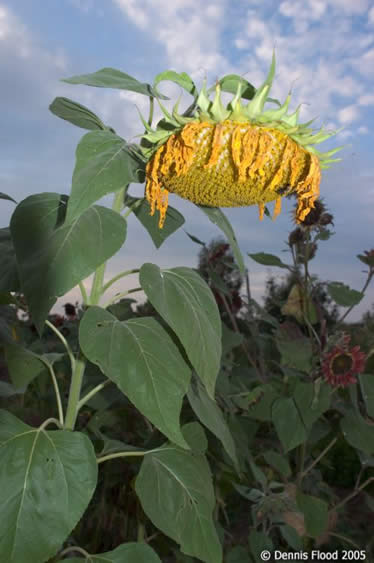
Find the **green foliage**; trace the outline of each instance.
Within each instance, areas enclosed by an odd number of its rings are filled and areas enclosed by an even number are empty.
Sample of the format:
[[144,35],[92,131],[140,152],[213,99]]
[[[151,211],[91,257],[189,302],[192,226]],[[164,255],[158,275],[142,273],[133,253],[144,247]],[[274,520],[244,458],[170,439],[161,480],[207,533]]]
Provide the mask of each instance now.
[[213,399],[216,378],[218,373],[221,354],[221,324],[216,304],[208,287],[196,272],[187,268],[176,268],[161,271],[155,264],[144,264],[140,271],[139,279],[143,290],[154,307],[175,332],[184,347],[189,359],[197,374],[205,386],[209,394]]
[[[107,377],[117,384],[119,388],[144,415],[171,440],[182,447],[188,447],[180,431],[179,420],[183,397],[188,389],[190,378],[190,371],[175,345],[164,329],[152,318],[141,318],[118,322],[111,314],[99,307],[90,307],[80,323],[79,340],[83,352],[88,359],[98,366]],[[164,357],[159,357],[158,352],[162,348]]]
[[349,307],[357,304],[362,300],[363,294],[357,291],[350,288],[345,284],[341,282],[332,282],[327,285],[327,287],[330,295],[335,302],[340,306]]
[[27,560],[31,563],[44,561],[56,553],[64,540],[82,516],[90,500],[96,486],[97,476],[97,466],[92,443],[83,433],[58,430],[54,431],[47,431],[44,426],[35,429],[25,424],[6,411],[0,411],[0,447],[2,459],[0,477],[0,513],[2,521],[7,523],[7,533],[0,537],[0,550],[3,560],[15,563],[23,563]]
[[[222,549],[215,528],[212,516],[215,503],[211,474],[207,461],[201,450],[205,437],[201,428],[191,425],[184,429],[185,436],[194,453],[183,450],[171,444],[166,444],[156,452],[148,454],[144,459],[136,483],[136,490],[145,512],[157,527],[180,544],[182,552],[188,555],[194,556],[208,563],[215,563],[222,560]],[[168,491],[168,495],[160,495],[161,491]],[[188,521],[190,526],[185,526]]]
[[46,193],[28,197],[19,204],[12,216],[10,227],[21,283],[21,289],[25,296],[37,330],[41,334],[48,313],[56,301],[57,296],[63,295],[92,273],[99,266],[119,250],[126,238],[126,222],[119,214],[100,206],[91,207],[65,227],[64,220],[68,198],[52,193]]
[[[368,537],[373,508],[374,451],[373,314],[368,312],[360,323],[344,324],[336,305],[352,308],[364,295],[340,282],[322,283],[308,271],[319,240],[329,240],[332,216],[319,201],[303,223],[288,236],[290,261],[282,262],[276,255],[260,252],[247,254],[259,264],[287,269],[285,280],[268,279],[264,308],[252,298],[244,259],[231,225],[220,209],[198,206],[226,238],[204,243],[197,235],[186,233],[200,248],[197,270],[181,266],[163,269],[149,262],[105,281],[106,262],[125,244],[127,225],[125,217],[133,213],[157,249],[184,224],[185,218],[169,206],[162,231],[145,198],[129,196],[128,184],[144,182],[146,160],[138,145],[127,143],[87,107],[60,96],[49,106],[53,114],[89,132],[79,141],[70,196],[51,193],[35,194],[18,203],[4,193],[0,198],[17,203],[9,226],[0,230],[0,404],[9,410],[0,410],[0,514],[7,531],[0,536],[0,560],[11,563],[57,563],[61,561],[164,563],[253,563],[263,550],[302,551],[322,546],[328,551],[353,543],[369,551],[367,538],[356,525],[351,502],[364,489],[366,504],[360,503]],[[199,99],[195,84],[186,73],[160,72],[152,86],[114,69],[68,78],[67,83],[129,90],[149,97],[152,122],[154,98],[165,99],[156,89],[163,80],[172,80],[195,98],[183,116],[187,121]],[[220,89],[254,101],[252,109],[265,101],[266,93],[235,74],[221,78]],[[140,280],[129,292],[145,291],[147,301],[140,305],[121,291],[105,303],[104,295],[112,285],[128,274],[138,274]],[[82,305],[65,304],[65,315],[49,314],[58,298],[80,285]],[[367,356],[366,365],[350,375],[348,364],[360,351]],[[368,268],[365,290],[373,277],[372,250],[358,257]],[[93,204],[109,193],[115,194],[112,209]],[[352,336],[351,344],[344,345],[346,332]],[[164,122],[155,133],[165,135]],[[85,279],[93,273],[92,284]]]

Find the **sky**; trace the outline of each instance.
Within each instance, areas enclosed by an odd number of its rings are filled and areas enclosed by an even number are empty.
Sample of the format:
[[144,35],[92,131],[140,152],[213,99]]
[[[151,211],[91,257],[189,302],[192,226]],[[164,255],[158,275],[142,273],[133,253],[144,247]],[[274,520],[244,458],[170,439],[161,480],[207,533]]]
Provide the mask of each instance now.
[[[360,291],[365,281],[365,267],[355,256],[374,247],[374,161],[373,157],[374,103],[374,0],[368,0],[203,0],[48,0],[0,0],[0,100],[2,109],[0,135],[0,190],[20,201],[30,195],[48,191],[69,194],[74,166],[76,146],[85,131],[57,118],[47,108],[56,96],[65,96],[87,106],[128,141],[135,142],[143,130],[137,109],[147,116],[147,98],[131,92],[71,85],[61,82],[61,78],[93,72],[105,67],[114,67],[150,84],[158,73],[168,69],[189,73],[200,88],[205,76],[211,85],[218,77],[232,73],[241,74],[257,88],[264,80],[275,48],[277,68],[271,95],[283,101],[292,88],[291,112],[302,102],[301,122],[317,116],[316,125],[342,130],[336,137],[320,145],[319,150],[328,150],[338,145],[346,146],[340,154],[343,160],[322,173],[321,196],[334,218],[334,237],[322,243],[309,269],[323,280],[340,281]],[[168,202],[185,216],[186,224],[157,250],[135,217],[129,216],[127,242],[107,266],[106,281],[122,270],[138,268],[145,262],[153,262],[161,267],[196,266],[199,247],[188,238],[186,231],[206,242],[222,234],[195,205],[171,194]],[[284,261],[290,261],[285,242],[293,225],[291,214],[294,201],[284,200],[282,213],[274,222],[266,218],[259,223],[257,207],[222,209],[232,224],[249,270],[252,295],[261,303],[268,274],[280,275],[282,271],[258,265],[246,255],[262,251],[277,254]],[[346,320],[358,320],[374,303],[373,283],[365,297]],[[15,205],[0,199],[0,227],[7,227]],[[109,296],[138,285],[136,276],[130,276],[112,286]],[[181,89],[163,82],[158,89],[177,100]],[[79,300],[80,292],[75,288],[57,303]],[[143,196],[145,186],[136,183],[130,187],[130,195]],[[100,203],[110,206],[111,198],[106,197]],[[190,100],[183,95],[182,104],[189,105]]]

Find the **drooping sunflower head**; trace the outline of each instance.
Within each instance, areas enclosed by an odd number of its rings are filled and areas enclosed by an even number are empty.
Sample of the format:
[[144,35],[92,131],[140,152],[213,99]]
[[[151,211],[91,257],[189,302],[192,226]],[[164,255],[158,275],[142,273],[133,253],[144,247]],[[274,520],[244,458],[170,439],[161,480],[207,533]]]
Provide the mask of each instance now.
[[[335,134],[322,129],[317,132],[310,128],[311,123],[298,123],[300,106],[293,113],[287,114],[290,101],[290,93],[283,104],[268,98],[275,72],[275,55],[266,79],[247,103],[243,104],[243,91],[247,85],[243,79],[236,77],[237,89],[233,98],[225,108],[220,95],[224,78],[216,83],[214,100],[210,100],[206,84],[196,96],[193,113],[179,115],[177,103],[171,115],[160,103],[164,116],[155,131],[143,120],[147,130],[141,142],[143,152],[148,160],[146,168],[146,197],[151,207],[151,215],[157,209],[160,213],[159,227],[162,228],[168,204],[168,193],[175,193],[196,204],[215,207],[233,207],[257,204],[261,220],[267,203],[275,200],[273,219],[280,213],[282,197],[295,192],[298,201],[296,215],[297,221],[302,222],[314,206],[319,194],[321,170],[337,159],[330,158],[342,147],[321,154],[314,146]],[[277,104],[276,109],[264,109],[265,103],[271,101]]]

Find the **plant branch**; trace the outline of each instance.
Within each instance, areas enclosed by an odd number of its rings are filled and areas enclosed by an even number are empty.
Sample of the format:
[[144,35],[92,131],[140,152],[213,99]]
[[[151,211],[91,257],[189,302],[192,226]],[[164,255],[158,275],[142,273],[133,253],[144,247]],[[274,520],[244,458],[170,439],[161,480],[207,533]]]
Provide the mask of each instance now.
[[61,557],[67,554],[72,552],[76,552],[80,553],[86,557],[86,558],[90,558],[90,554],[82,548],[81,548],[77,546],[71,546],[73,547],[68,547],[63,550],[63,551],[59,553],[59,557]]
[[109,454],[105,456],[97,458],[97,463],[100,464],[100,463],[114,459],[125,457],[142,457],[148,454],[155,453],[159,452],[160,451],[174,450],[176,448],[167,448],[161,447],[163,448],[157,448],[152,450],[144,451],[135,451],[119,452],[111,454]]
[[128,275],[136,273],[139,273],[140,270],[138,269],[132,269],[130,270],[124,271],[120,273],[115,276],[104,285],[102,289],[103,293],[112,285],[117,281],[122,278]]
[[86,403],[96,394],[109,384],[112,383],[111,380],[108,379],[102,383],[99,384],[90,391],[78,401],[78,402],[77,406],[78,412],[82,406]]
[[116,294],[112,299],[107,302],[104,306],[105,309],[111,305],[118,300],[121,299],[127,295],[133,293],[140,291],[144,290],[143,289],[142,287],[136,287],[138,288],[134,288],[121,293]]
[[355,490],[344,499],[333,507],[334,510],[336,510],[344,505],[353,498],[363,489],[371,482],[374,481],[374,477],[370,477]]
[[64,422],[64,417],[62,405],[61,396],[59,390],[57,379],[52,365],[48,363],[46,363],[47,366],[51,376],[55,392],[60,424],[63,428]]
[[314,468],[314,466],[318,464],[319,462],[333,446],[336,442],[338,438],[336,436],[325,448],[317,457],[311,464],[309,467],[302,472],[302,478]]
[[63,344],[67,351],[70,360],[72,371],[73,372],[75,368],[75,359],[72,351],[67,341],[60,331],[53,325],[50,321],[46,320],[45,323],[56,335],[60,340]]
[[81,292],[83,303],[86,304],[88,303],[88,296],[86,290],[82,281],[80,281],[79,284],[78,283]]
[[44,430],[48,425],[53,423],[54,424],[59,428],[61,428],[61,426],[60,421],[52,417],[47,419],[39,426],[39,430]]
[[143,200],[140,199],[136,201],[131,205],[129,206],[127,211],[123,214],[123,217],[126,218],[138,207],[140,206]]

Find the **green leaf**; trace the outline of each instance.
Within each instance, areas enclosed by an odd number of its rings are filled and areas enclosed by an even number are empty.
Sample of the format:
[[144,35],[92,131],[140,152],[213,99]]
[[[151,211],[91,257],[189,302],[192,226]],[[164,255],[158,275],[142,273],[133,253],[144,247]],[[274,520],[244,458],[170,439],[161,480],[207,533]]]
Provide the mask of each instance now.
[[0,291],[6,292],[11,291],[18,291],[20,287],[19,277],[17,267],[16,255],[11,235],[9,228],[2,228],[0,231]]
[[[199,559],[207,563],[222,563],[222,550],[213,521],[213,512],[215,505],[215,500],[210,469],[205,457],[180,448],[167,443],[156,452],[148,454],[144,457],[136,482],[135,488],[143,509],[154,525],[179,544],[183,553]],[[196,442],[204,439],[204,433],[201,427],[193,442],[189,442],[193,451]],[[184,435],[188,441],[186,429],[196,427],[197,422],[184,427]]]
[[11,219],[11,232],[15,247],[21,280],[22,290],[26,298],[35,325],[40,335],[48,313],[58,297],[63,295],[96,270],[98,266],[110,258],[120,249],[126,238],[126,222],[118,213],[101,206],[93,206],[66,227],[63,223],[67,198],[58,194],[45,193],[31,196],[22,201],[17,207]]
[[190,370],[170,337],[154,318],[138,318],[120,322],[107,311],[99,307],[90,307],[84,315],[80,323],[79,340],[83,353],[93,363],[99,366],[103,373],[118,386],[142,414],[146,417],[173,442],[183,447],[188,447],[180,430],[179,418],[184,396],[187,392],[190,380]]
[[248,412],[248,416],[257,420],[264,421],[268,421],[272,420],[272,408],[274,403],[277,398],[279,398],[279,394],[274,388],[271,384],[265,384],[258,387],[259,391],[255,392],[257,396],[260,391],[261,393],[259,396],[255,397],[256,403],[250,406]]
[[15,200],[10,196],[4,193],[0,192],[0,199],[11,201],[17,204],[16,200]]
[[296,551],[302,551],[303,547],[303,543],[301,538],[295,529],[295,528],[286,524],[278,527],[284,539],[291,548]]
[[84,106],[65,97],[56,97],[49,107],[50,111],[55,115],[81,128],[91,130],[102,130],[106,128],[98,116]]
[[359,380],[363,397],[365,402],[367,412],[370,417],[374,418],[374,375],[369,373],[369,374],[359,374]]
[[244,338],[243,334],[231,330],[222,322],[222,356],[227,354],[237,347],[243,342]]
[[32,352],[16,344],[9,344],[4,346],[5,356],[11,380],[16,389],[26,388],[31,381],[43,373],[47,372],[47,367],[40,357]]
[[341,306],[348,307],[355,305],[359,303],[363,297],[363,293],[353,289],[341,282],[332,282],[327,284],[327,288],[329,293],[331,297],[337,304]]
[[302,371],[306,373],[310,373],[312,366],[312,356],[313,352],[312,348],[312,344],[310,340],[304,336],[299,331],[287,330],[285,326],[281,327],[276,331],[275,338],[276,344],[281,356],[281,364]]
[[367,255],[357,255],[357,258],[362,262],[370,267],[374,267],[374,254],[367,253],[369,254]]
[[[224,76],[219,82],[222,91],[234,94],[236,94],[238,87],[239,82],[243,85],[243,89],[240,97],[245,99],[250,100],[254,97],[256,90],[252,84],[242,77],[235,74],[230,74]],[[215,86],[208,90],[211,91],[215,89]]]
[[272,411],[272,419],[277,433],[285,452],[287,452],[293,449],[305,441],[307,437],[305,427],[294,401],[292,398],[279,398],[274,403]]
[[162,81],[170,81],[176,83],[193,96],[196,100],[198,96],[198,91],[194,83],[188,74],[184,72],[178,73],[172,70],[168,70],[158,74],[155,78],[154,83],[154,89]]
[[251,530],[249,536],[249,543],[251,551],[254,557],[256,562],[262,561],[261,552],[266,551],[273,552],[273,545],[272,541],[268,535],[262,532],[259,532],[255,530]]
[[234,442],[230,431],[223,414],[217,403],[210,398],[201,384],[197,384],[196,389],[191,384],[188,394],[188,399],[194,412],[199,419],[221,442],[225,450],[232,460],[236,468],[238,469],[238,461]]
[[357,413],[353,411],[348,411],[342,419],[340,423],[341,429],[345,438],[349,444],[369,455],[374,454],[374,435],[373,426],[366,424],[363,418]]
[[214,398],[215,383],[220,366],[221,352],[221,322],[217,305],[211,290],[203,279],[193,270],[183,267],[162,270],[156,265],[146,263],[141,268],[139,276],[140,283],[149,300],[158,312],[175,332],[185,349],[188,357],[196,372],[206,388],[210,397]]
[[209,207],[198,205],[199,208],[207,215],[211,222],[218,226],[226,236],[232,248],[233,253],[237,264],[241,273],[244,274],[245,272],[245,267],[243,257],[238,245],[238,243],[232,227],[229,221],[220,208]]
[[66,79],[62,79],[62,81],[70,84],[82,84],[96,87],[111,88],[132,91],[146,96],[157,97],[164,99],[168,99],[168,98],[160,94],[150,85],[146,83],[142,83],[124,72],[111,68],[104,68],[93,73],[74,76]]
[[297,503],[298,507],[304,515],[306,532],[310,537],[316,538],[325,532],[328,522],[328,506],[326,502],[316,497],[298,492],[297,495]]
[[201,245],[202,246],[206,246],[206,243],[205,243],[193,235],[192,235],[186,231],[185,232],[190,239],[197,244]]
[[262,454],[267,463],[275,469],[281,475],[286,478],[291,475],[291,471],[289,463],[287,457],[284,456],[272,450],[270,450]]
[[67,559],[68,563],[81,563],[85,561],[88,563],[161,563],[161,561],[156,553],[149,545],[142,543],[128,542],[130,543],[123,544],[111,551],[99,554],[90,554],[89,558],[77,557]]
[[331,389],[327,383],[323,382],[315,383],[298,381],[294,390],[294,400],[304,423],[306,427],[309,431],[312,426],[330,406]]
[[248,256],[258,263],[263,265],[270,266],[275,266],[288,269],[289,267],[285,264],[276,256],[275,255],[262,252],[258,252],[260,253],[248,253]]
[[76,152],[76,163],[72,180],[72,187],[68,205],[66,222],[70,222],[82,213],[95,202],[107,194],[116,192],[132,182],[144,182],[144,164],[131,145],[120,137],[109,131],[94,131],[85,134],[79,143]]
[[39,563],[54,556],[84,513],[96,487],[97,479],[97,464],[93,447],[89,439],[83,433],[58,430],[48,431],[42,428],[35,429],[25,424],[3,409],[0,413],[0,513],[1,521],[6,523],[6,532],[0,536],[0,553],[4,562],[15,563]]
[[149,234],[156,248],[159,248],[166,239],[183,225],[185,221],[184,217],[174,208],[168,205],[164,227],[161,230],[158,226],[158,218],[155,214],[151,217],[149,203],[143,198],[136,198],[128,196],[126,202],[128,206],[136,204],[133,210],[133,212],[142,225],[143,225]]

